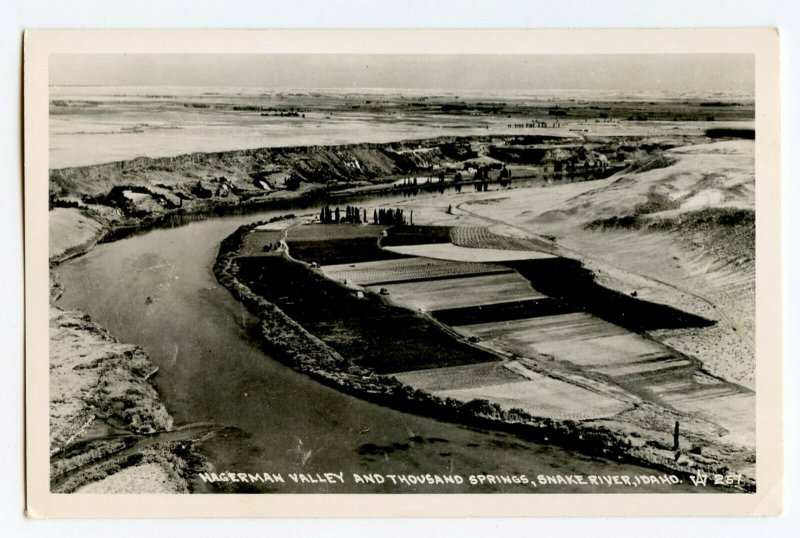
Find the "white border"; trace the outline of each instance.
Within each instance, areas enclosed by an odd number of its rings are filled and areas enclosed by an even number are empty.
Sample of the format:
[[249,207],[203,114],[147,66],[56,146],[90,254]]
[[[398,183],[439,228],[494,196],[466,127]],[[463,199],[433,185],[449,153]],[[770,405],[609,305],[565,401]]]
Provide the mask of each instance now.
[[[26,302],[28,310],[27,341],[28,510],[30,515],[52,517],[166,517],[211,516],[332,517],[581,515],[768,515],[780,512],[782,449],[780,434],[780,337],[779,166],[777,32],[768,29],[714,30],[553,30],[343,31],[152,31],[42,31],[30,33],[25,43],[26,210]],[[113,53],[244,53],[316,53],[607,53],[726,53],[756,53],[757,195],[757,347],[758,490],[757,494],[724,496],[711,494],[579,495],[185,495],[54,495],[49,493],[47,455],[47,338],[47,244],[46,213],[47,185],[47,54],[101,52]]]

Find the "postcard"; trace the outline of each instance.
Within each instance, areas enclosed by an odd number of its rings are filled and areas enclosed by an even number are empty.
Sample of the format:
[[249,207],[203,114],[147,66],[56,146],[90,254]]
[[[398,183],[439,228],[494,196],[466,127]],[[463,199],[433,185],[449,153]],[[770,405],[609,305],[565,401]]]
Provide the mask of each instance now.
[[782,509],[782,467],[778,37],[774,29],[658,30],[30,30],[24,45],[25,177],[27,506],[32,517],[317,517],[602,515],[774,515]]

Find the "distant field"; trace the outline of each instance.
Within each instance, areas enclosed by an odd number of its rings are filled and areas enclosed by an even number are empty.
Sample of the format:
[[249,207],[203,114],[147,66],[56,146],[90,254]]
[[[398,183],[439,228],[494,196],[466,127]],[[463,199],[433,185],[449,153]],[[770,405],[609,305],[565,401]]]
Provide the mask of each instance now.
[[379,225],[353,224],[305,224],[291,229],[288,233],[287,240],[293,242],[349,239],[362,238],[379,238],[387,227]]
[[[490,275],[456,278],[385,285],[393,302],[414,310],[438,310],[528,299],[543,298],[543,295],[533,290],[528,281],[515,272]],[[375,286],[371,291],[378,291]]]
[[422,256],[437,259],[468,262],[496,262],[554,258],[553,256],[539,251],[500,250],[477,248],[466,248],[457,246],[450,243],[438,243],[436,244],[421,244],[410,246],[385,247],[386,250],[400,254],[412,256]]
[[463,262],[454,262],[418,257],[410,257],[382,261],[366,262],[354,264],[347,264],[327,265],[322,268],[326,275],[335,280],[346,280],[361,285],[386,284],[394,282],[423,280],[462,275],[512,272],[508,268],[501,265]]

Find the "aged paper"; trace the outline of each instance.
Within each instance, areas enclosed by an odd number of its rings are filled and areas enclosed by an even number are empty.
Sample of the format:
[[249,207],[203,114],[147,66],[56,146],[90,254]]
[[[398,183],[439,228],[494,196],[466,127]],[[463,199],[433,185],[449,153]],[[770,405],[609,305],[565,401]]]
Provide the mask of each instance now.
[[695,30],[267,31],[28,31],[25,40],[26,417],[28,513],[34,517],[677,515],[767,515],[780,513],[782,494],[778,56],[776,31],[768,29]]

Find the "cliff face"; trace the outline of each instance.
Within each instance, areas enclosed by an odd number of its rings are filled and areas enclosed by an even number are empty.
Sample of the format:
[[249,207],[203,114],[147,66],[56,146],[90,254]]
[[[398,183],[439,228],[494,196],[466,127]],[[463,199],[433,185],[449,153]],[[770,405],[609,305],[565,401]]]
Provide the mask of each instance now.
[[265,189],[255,181],[262,178],[276,189],[281,189],[286,176],[296,176],[301,182],[316,183],[365,181],[393,175],[428,170],[449,159],[446,153],[456,157],[459,152],[453,149],[462,146],[453,138],[435,139],[388,144],[359,144],[328,146],[265,148],[214,153],[195,153],[173,157],[136,159],[90,166],[50,170],[50,193],[53,198],[73,196],[96,196],[107,193],[112,187],[120,185],[144,185],[161,183],[172,186],[224,176],[232,182],[234,190],[258,192]]

